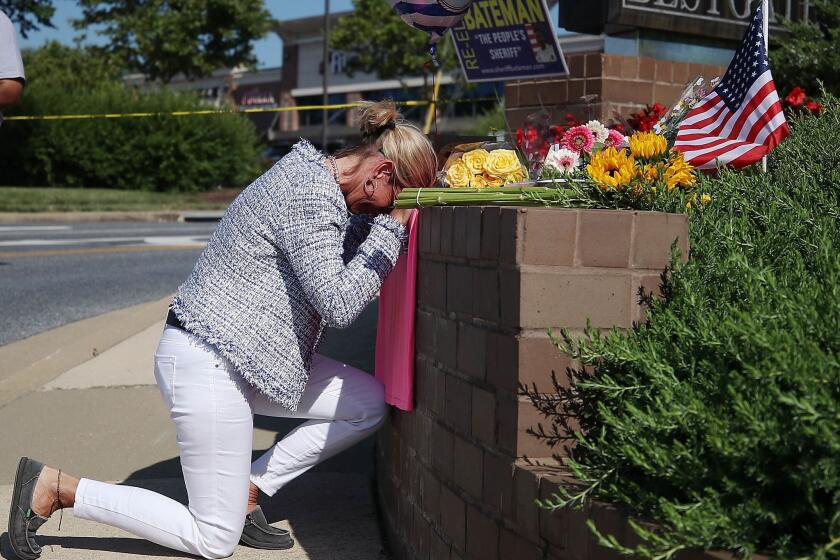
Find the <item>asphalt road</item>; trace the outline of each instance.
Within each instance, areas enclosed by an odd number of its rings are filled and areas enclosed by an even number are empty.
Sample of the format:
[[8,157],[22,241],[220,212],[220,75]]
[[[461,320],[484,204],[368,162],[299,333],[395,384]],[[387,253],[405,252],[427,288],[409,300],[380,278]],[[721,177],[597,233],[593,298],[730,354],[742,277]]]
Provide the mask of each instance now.
[[216,223],[94,223],[11,225],[0,226],[0,346],[65,324],[113,310],[161,298],[174,291],[190,272],[208,237],[216,227]]

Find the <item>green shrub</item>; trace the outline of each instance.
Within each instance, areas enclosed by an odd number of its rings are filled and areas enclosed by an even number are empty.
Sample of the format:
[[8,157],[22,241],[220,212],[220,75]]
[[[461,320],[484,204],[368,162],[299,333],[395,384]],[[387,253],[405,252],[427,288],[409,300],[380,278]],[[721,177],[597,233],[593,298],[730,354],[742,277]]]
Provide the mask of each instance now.
[[822,85],[828,91],[836,95],[840,94],[840,4],[835,0],[810,0],[812,17],[812,21],[804,22],[783,21],[788,33],[771,33],[771,57],[774,79],[780,91],[787,92],[795,86],[803,86],[806,90],[815,91]]
[[683,548],[728,549],[743,555],[764,551],[783,558],[838,558],[840,551],[840,263],[840,101],[829,96],[824,116],[797,118],[791,135],[771,156],[769,174],[725,172],[719,179],[705,179],[700,188],[714,197],[711,204],[690,214],[691,258],[663,277],[664,302],[643,298],[649,306],[646,322],[625,333],[590,331],[578,341],[562,336],[556,344],[586,365],[586,370],[570,371],[575,388],[544,396],[526,391],[554,424],[543,433],[553,437],[564,420],[557,409],[578,415],[582,429],[570,468],[587,487],[585,494],[558,496],[547,506],[571,505],[589,495],[624,505],[661,527],[655,533],[639,528],[647,543],[631,551],[604,536],[603,544],[647,557],[667,557]]
[[[243,186],[259,173],[259,146],[253,125],[242,115],[223,114],[202,116],[163,116],[131,118],[52,121],[7,121],[0,130],[0,184],[112,188],[157,191],[199,191],[220,185]],[[55,44],[50,44],[26,56],[28,81],[23,104],[9,115],[129,113],[151,113],[205,109],[194,95],[163,90],[151,93],[139,93],[126,88],[106,62],[85,51]]]

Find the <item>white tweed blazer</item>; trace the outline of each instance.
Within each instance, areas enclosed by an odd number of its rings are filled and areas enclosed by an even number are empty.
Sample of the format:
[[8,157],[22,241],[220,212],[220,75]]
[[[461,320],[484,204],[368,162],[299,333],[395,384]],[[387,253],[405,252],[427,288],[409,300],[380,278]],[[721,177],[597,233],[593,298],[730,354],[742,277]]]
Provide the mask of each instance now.
[[307,141],[301,141],[279,162],[245,189],[229,207],[188,279],[179,288],[170,306],[187,329],[218,349],[234,365],[239,374],[275,402],[295,411],[307,381],[312,356],[326,326],[348,327],[374,297],[406,244],[405,228],[388,215],[351,217],[338,185],[324,164],[324,156]]

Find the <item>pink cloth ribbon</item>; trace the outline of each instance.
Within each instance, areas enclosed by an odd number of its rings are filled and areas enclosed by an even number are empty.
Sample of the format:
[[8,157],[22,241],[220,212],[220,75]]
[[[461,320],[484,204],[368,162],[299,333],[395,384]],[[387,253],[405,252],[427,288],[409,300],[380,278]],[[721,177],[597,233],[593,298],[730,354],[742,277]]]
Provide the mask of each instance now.
[[408,222],[408,251],[400,256],[393,270],[383,283],[380,292],[375,359],[375,377],[385,386],[385,401],[404,411],[413,411],[414,346],[415,342],[415,315],[416,295],[419,211],[413,210]]

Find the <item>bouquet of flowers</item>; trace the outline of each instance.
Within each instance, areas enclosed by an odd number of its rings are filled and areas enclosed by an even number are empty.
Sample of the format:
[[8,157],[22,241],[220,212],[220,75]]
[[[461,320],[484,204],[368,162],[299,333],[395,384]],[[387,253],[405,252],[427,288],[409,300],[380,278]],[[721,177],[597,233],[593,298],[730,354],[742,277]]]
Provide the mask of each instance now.
[[440,177],[440,182],[446,186],[453,188],[496,188],[512,183],[519,183],[529,178],[525,167],[520,161],[517,153],[506,144],[502,143],[485,143],[461,145],[456,147],[446,163]]
[[716,77],[707,85],[703,77],[699,77],[688,83],[680,97],[672,107],[667,111],[663,110],[658,121],[652,128],[652,131],[665,136],[669,143],[669,146],[673,146],[678,130],[678,126],[688,113],[692,109],[719,83],[720,79]]
[[698,182],[697,174],[681,153],[671,148],[665,135],[654,131],[636,132],[627,138],[619,129],[610,128],[595,119],[583,124],[572,126],[557,134],[558,141],[550,146],[539,166],[541,170],[537,180],[528,182],[528,172],[513,149],[503,144],[473,144],[458,146],[447,161],[441,175],[441,182],[447,188],[417,189],[404,189],[397,198],[396,207],[403,208],[437,205],[532,205],[578,207],[649,208],[655,200],[673,209],[678,202],[689,209],[694,202],[701,207],[712,200],[708,195],[694,192]]
[[[580,196],[599,201],[606,206],[640,208],[657,196],[673,195],[675,189],[690,191],[697,186],[697,173],[680,152],[669,148],[669,143],[664,135],[653,132],[637,132],[627,138],[616,131],[608,130],[606,138],[594,123],[589,123],[583,127],[569,130],[562,143],[552,146],[547,155],[541,179],[561,180],[569,187],[581,191]],[[707,194],[699,198],[702,204],[710,202]]]
[[547,205],[563,203],[567,192],[559,188],[535,187],[533,182],[528,181],[529,175],[515,150],[505,143],[475,143],[456,146],[438,176],[442,187],[402,189],[395,202],[396,208],[410,208],[440,205]]

